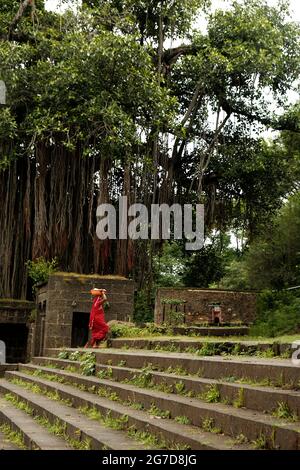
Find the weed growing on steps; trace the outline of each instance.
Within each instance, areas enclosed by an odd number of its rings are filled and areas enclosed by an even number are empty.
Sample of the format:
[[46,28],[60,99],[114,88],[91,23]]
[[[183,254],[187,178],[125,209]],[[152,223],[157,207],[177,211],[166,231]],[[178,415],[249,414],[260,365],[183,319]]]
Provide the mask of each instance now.
[[110,388],[100,387],[99,386],[96,393],[101,397],[107,398],[112,401],[120,401],[120,399],[116,392],[112,392]]
[[69,359],[69,352],[65,350],[64,350],[60,352],[57,357],[60,359],[66,360]]
[[215,427],[213,418],[206,418],[202,420],[201,426],[203,430],[209,432],[217,434],[221,434],[222,432],[220,428]]
[[273,412],[272,415],[277,418],[286,420],[287,421],[291,422],[295,422],[299,419],[298,418],[297,414],[290,409],[289,405],[285,402],[278,402],[277,407]]
[[161,369],[161,371],[164,371],[169,374],[180,375],[184,375],[182,376],[189,375],[189,374],[187,370],[180,366],[170,366],[166,369]]
[[82,353],[79,350],[69,353],[69,355],[68,359],[72,361],[79,361],[81,359]]
[[185,393],[185,384],[181,381],[175,383],[175,389],[176,393],[180,395],[184,395]]
[[290,359],[292,354],[293,353],[289,350],[288,350],[284,351],[284,352],[280,354],[280,357],[284,359]]
[[120,367],[125,367],[126,365],[126,360],[120,360],[118,364],[116,364]]
[[34,393],[36,394],[40,394],[42,391],[40,387],[36,384],[31,384],[19,378],[13,378],[9,380],[12,384],[18,385],[24,388],[29,389]]
[[75,373],[79,371],[78,370],[75,366],[68,365],[65,369],[67,371],[71,373]]
[[268,444],[267,439],[265,435],[261,433],[258,438],[253,441],[252,442],[253,445],[255,449],[262,450],[268,449]]
[[21,401],[17,396],[11,393],[8,393],[4,395],[4,398],[16,407],[22,411],[26,412],[26,413],[31,415],[33,414],[33,410],[25,401]]
[[184,352],[186,353],[195,354],[197,353],[198,349],[194,347],[190,346],[186,348]]
[[265,358],[274,358],[276,355],[273,349],[272,348],[268,348],[268,349],[260,351],[256,351],[256,354],[254,354],[258,357]]
[[217,353],[215,344],[211,343],[204,343],[202,347],[198,350],[197,350],[196,354],[199,356],[212,356],[217,354],[215,353]]
[[[110,428],[123,430],[127,428],[128,416],[124,415],[119,418],[112,418],[110,411],[104,416],[95,408],[85,407],[78,408],[78,410],[85,414],[89,419],[100,420],[102,424]],[[152,447],[163,449],[164,448],[172,450],[181,450],[188,449],[188,447],[177,444],[166,444],[166,442],[159,439],[155,436],[149,433],[144,433],[135,430],[135,434],[132,430],[128,432],[129,437],[133,436],[136,440],[145,444],[150,443]],[[46,426],[49,431],[58,435],[63,436],[62,424],[58,421],[53,424],[48,421],[47,418],[35,417],[38,420],[44,420],[39,423]],[[64,437],[70,444],[73,448],[81,450],[88,450],[90,443],[87,441],[81,441],[73,440],[67,436],[66,436],[64,431]],[[149,410],[146,410],[148,413],[162,418],[170,418],[170,412],[161,410],[152,404]],[[24,402],[18,401],[16,397],[11,396],[10,400],[17,406],[31,415],[34,415],[34,411]],[[51,399],[57,399],[64,403],[71,400],[66,400],[59,398],[59,394],[57,391],[52,394],[43,389],[40,389],[40,393],[47,396]],[[135,409],[144,409],[144,405],[137,403],[123,402],[117,397],[118,401],[123,404],[131,407]],[[116,394],[112,393],[109,389],[101,389],[101,395],[111,399],[112,396],[115,401]],[[19,380],[19,385],[29,385],[26,383]],[[156,447],[155,441],[158,443]]]
[[12,443],[17,447],[23,450],[26,450],[27,448],[25,444],[23,436],[21,432],[15,431],[7,424],[3,424],[1,425],[0,426],[0,430],[5,436],[6,440]]
[[151,403],[151,406],[147,411],[150,415],[158,417],[165,419],[169,419],[171,416],[171,414],[169,410],[164,411],[160,409],[153,403]]
[[60,367],[56,364],[49,362],[48,361],[45,365],[45,367],[53,369],[59,368]]
[[147,367],[141,369],[141,372],[136,375],[131,379],[130,378],[130,383],[139,387],[144,388],[149,388],[153,387],[152,374],[152,370]]
[[121,403],[125,406],[127,406],[135,410],[140,410],[138,411],[144,410],[144,405],[141,403],[137,402],[133,402],[130,400],[128,400]]
[[22,366],[22,371],[26,374],[31,376],[40,377],[47,379],[47,380],[56,382],[61,383],[64,381],[62,377],[58,376],[57,374],[49,373],[42,371],[41,369],[35,370],[24,368]]
[[214,384],[210,385],[207,391],[206,391],[200,395],[200,398],[209,403],[215,403],[220,402],[221,398],[220,392],[217,385],[212,385]]
[[[78,351],[69,352],[64,350],[59,353],[58,356],[59,359],[67,359],[73,361],[80,362],[80,370],[83,375],[90,376],[95,374],[95,368],[96,358],[94,353],[90,352],[86,352],[82,353],[81,351],[77,350]],[[71,372],[76,372],[77,370],[70,365],[65,368]]]
[[42,388],[36,384],[30,383],[18,378],[10,380],[10,382],[20,386],[36,394],[42,394],[55,401],[59,401],[68,406],[72,406],[72,404],[71,400],[61,398],[57,390],[55,391],[48,391],[47,388]]
[[173,352],[181,352],[181,350],[180,346],[179,346],[174,343],[170,343],[169,345],[164,345],[158,344],[154,347],[154,351],[158,351]]
[[[67,428],[66,423],[62,423],[58,418],[55,422],[51,422],[47,419],[49,418],[37,416],[37,417],[33,418],[41,425],[47,429],[50,433],[62,438],[68,442],[73,449],[78,450],[91,450],[91,439],[86,439],[82,441],[72,438],[66,434]],[[80,436],[81,432],[79,429],[77,434]]]
[[235,440],[236,444],[246,444],[250,441],[248,439],[244,434],[240,433],[239,435],[235,437]]
[[107,377],[108,371],[107,369],[102,369],[98,371],[96,375],[99,379],[106,379],[108,376]]
[[90,445],[87,440],[83,441],[78,441],[66,435],[66,423],[62,423],[58,418],[55,422],[50,422],[48,418],[37,415],[33,409],[24,401],[12,394],[6,394],[5,399],[11,402],[14,406],[22,411],[26,412],[28,415],[32,416],[34,420],[44,427],[51,433],[59,437],[61,437],[69,443],[71,447],[75,449],[82,450],[86,450],[90,449]]
[[233,402],[233,406],[236,408],[243,408],[241,407],[245,406],[245,395],[244,388],[239,388],[238,392],[237,397]]
[[92,353],[84,353],[84,354],[80,356],[80,369],[82,374],[86,376],[91,376],[95,375],[96,359],[95,355]]
[[128,416],[124,415],[119,418],[112,418],[110,410],[107,414],[103,414],[94,407],[83,406],[77,409],[82,413],[90,419],[95,420],[99,422],[103,425],[109,428],[117,430],[123,430],[127,428]]
[[190,419],[186,416],[181,416],[179,415],[174,418],[176,422],[180,423],[178,424],[190,425],[191,423]]
[[169,384],[167,384],[164,380],[163,382],[155,384],[154,387],[155,389],[164,393],[168,393],[169,394],[174,393],[174,390],[173,385]]
[[128,435],[133,438],[139,441],[150,448],[150,449],[154,448],[172,450],[190,450],[190,447],[186,445],[175,443],[169,443],[161,437],[160,438],[148,432],[142,431],[137,431],[134,427],[128,428]]

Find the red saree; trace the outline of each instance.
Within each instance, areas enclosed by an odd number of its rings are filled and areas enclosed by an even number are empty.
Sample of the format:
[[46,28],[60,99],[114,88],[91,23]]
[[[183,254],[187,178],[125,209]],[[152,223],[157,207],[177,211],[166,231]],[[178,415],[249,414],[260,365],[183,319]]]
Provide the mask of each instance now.
[[96,297],[93,302],[93,303],[90,315],[89,328],[91,329],[92,335],[91,339],[92,345],[96,342],[100,341],[106,337],[109,327],[105,321],[104,313],[103,304],[105,300],[100,297]]

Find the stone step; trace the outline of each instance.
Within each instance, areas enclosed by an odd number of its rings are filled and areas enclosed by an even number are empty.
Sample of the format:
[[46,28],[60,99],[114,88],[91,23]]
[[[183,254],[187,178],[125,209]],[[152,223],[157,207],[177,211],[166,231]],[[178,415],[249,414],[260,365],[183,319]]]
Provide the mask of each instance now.
[[[219,403],[208,403],[199,399],[160,392],[156,390],[140,388],[129,384],[123,384],[95,377],[88,377],[63,371],[44,368],[39,369],[47,373],[62,378],[69,383],[77,385],[84,385],[89,388],[103,388],[108,393],[116,395],[121,400],[141,403],[144,407],[148,408],[153,404],[159,409],[169,413],[172,418],[178,416],[186,416],[193,425],[202,427],[204,422],[211,419],[215,427],[220,428],[224,434],[234,437],[244,434],[250,442],[265,436],[269,446],[287,450],[300,449],[300,423],[289,423],[264,414],[259,412],[240,408],[238,409],[231,406]],[[38,366],[21,366],[21,371],[30,370],[39,370]],[[10,378],[19,376],[20,372],[7,372],[6,377]],[[31,377],[32,382],[37,377]]]
[[7,370],[18,370],[18,364],[10,364],[4,363],[6,364],[0,364],[0,379],[2,376],[3,378],[6,371]]
[[[265,359],[246,356],[230,356],[224,357],[214,356],[208,357],[185,353],[158,352],[143,350],[131,350],[110,349],[88,350],[82,349],[82,352],[93,352],[96,358],[96,362],[100,364],[117,365],[121,362],[126,362],[126,366],[132,368],[142,368],[151,364],[151,366],[161,370],[176,366],[183,368],[190,374],[194,374],[208,378],[226,378],[231,377],[242,378],[246,378],[251,380],[260,381],[267,379],[275,385],[283,385],[288,388],[300,389],[300,367],[292,364],[291,360],[279,359]],[[48,349],[49,356],[55,358],[62,350],[60,349]],[[80,351],[80,349],[65,348],[64,351],[70,352]]]
[[[156,385],[165,385],[173,388],[173,393],[177,393],[176,384],[182,383],[185,392],[192,392],[196,395],[202,394],[207,392],[211,386],[215,386],[219,392],[220,396],[219,401],[226,401],[231,404],[236,400],[241,399],[242,394],[243,407],[259,411],[263,411],[271,413],[277,409],[279,403],[284,403],[291,411],[300,417],[300,391],[285,390],[268,386],[262,386],[251,384],[232,383],[220,380],[203,378],[194,376],[188,376],[151,370],[147,371],[148,381]],[[123,366],[111,366],[98,364],[96,367],[96,376],[101,370],[107,375],[102,378],[110,378],[117,381],[122,381],[131,380],[138,377],[142,378],[146,371],[140,369],[130,368]],[[73,366],[74,361],[62,360],[53,358],[37,357],[33,361],[35,365],[45,366],[50,365],[63,369],[69,366]],[[76,368],[80,369],[80,363],[76,362]]]
[[[80,372],[80,362],[78,361],[72,361],[67,359],[63,359],[48,357],[33,357],[31,363],[33,364],[42,365],[46,367],[49,366],[54,366],[61,369],[65,369],[70,368],[75,369]],[[16,370],[18,369],[13,369]]]
[[20,450],[18,447],[8,440],[5,434],[3,434],[0,430],[0,451],[3,450]]
[[[10,379],[18,377],[29,383],[37,384],[45,390],[50,391],[56,390],[63,399],[69,399],[74,407],[88,406],[90,408],[95,408],[103,414],[111,413],[111,417],[119,418],[125,415],[128,417],[128,427],[133,426],[136,430],[146,431],[174,445],[183,445],[195,450],[248,450],[252,448],[249,445],[239,444],[227,436],[220,435],[209,432],[202,431],[198,427],[186,424],[181,424],[172,419],[160,419],[150,415],[145,411],[134,409],[121,403],[104,398],[92,393],[75,388],[74,385],[84,385],[88,388],[91,387],[96,387],[100,385],[99,381],[94,376],[89,378],[66,372],[64,373],[45,368],[40,369],[35,366],[22,366],[22,372],[7,375]],[[64,377],[67,382],[72,385],[68,385],[47,380],[37,376],[31,376],[24,373],[26,369],[32,371],[41,370],[49,374],[56,374],[60,377]],[[177,415],[181,416],[179,407]]]
[[110,340],[110,347],[119,349],[122,348],[141,349],[176,352],[185,352],[190,353],[198,350],[203,356],[207,350],[206,355],[234,354],[235,356],[242,355],[257,355],[270,352],[275,356],[279,356],[283,354],[291,356],[292,352],[291,344],[280,344],[276,342],[269,342],[247,341],[237,340],[233,341],[221,340],[199,340],[195,338],[174,338],[164,339],[163,337],[149,338],[119,338]]
[[[34,450],[38,449],[41,450],[72,450],[63,439],[53,435],[24,412],[15,407],[8,401],[4,398],[0,396],[0,423],[9,425],[12,430],[20,433],[23,438],[26,448]],[[0,384],[4,384],[6,381],[1,378]],[[10,393],[8,390],[4,393]]]
[[[191,376],[186,376],[175,374],[169,374],[165,372],[152,371],[147,373],[147,380],[158,386],[165,385],[172,388],[172,393],[178,393],[175,385],[182,384],[182,389],[187,393],[192,391],[194,396],[204,394],[208,392],[213,386],[219,393],[219,402],[225,401],[230,404],[242,399],[242,407],[254,410],[272,413],[277,409],[280,403],[284,403],[289,409],[293,413],[300,417],[300,391],[285,390],[267,386],[262,386],[251,384],[232,383],[220,380],[203,378]],[[106,373],[106,377],[117,381],[121,381],[132,380],[138,378],[142,379],[145,373],[139,369],[102,365],[97,365],[96,372],[96,376],[101,370]]]
[[[90,420],[77,410],[41,395],[35,394],[17,385],[6,380],[0,379],[0,393],[5,394],[11,394],[29,405],[33,410],[34,414],[41,417],[45,417],[53,424],[58,422],[66,426],[66,435],[70,438],[81,442],[90,441],[90,448],[94,450],[100,450],[104,448],[111,450],[141,450],[146,448],[127,436],[124,432],[108,428],[95,421]],[[18,377],[19,372],[7,372],[7,374],[16,374],[9,378]],[[39,383],[34,378],[33,383]],[[13,415],[11,420],[15,421]]]

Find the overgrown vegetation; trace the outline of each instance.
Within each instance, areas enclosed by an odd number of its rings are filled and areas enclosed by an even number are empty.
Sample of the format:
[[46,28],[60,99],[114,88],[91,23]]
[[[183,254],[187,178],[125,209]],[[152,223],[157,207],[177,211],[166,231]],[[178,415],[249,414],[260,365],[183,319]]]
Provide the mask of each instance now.
[[42,257],[33,260],[26,261],[26,265],[28,276],[31,280],[33,293],[35,293],[35,290],[38,285],[47,282],[49,278],[50,274],[51,274],[58,270],[58,262],[57,257],[49,261]]
[[20,449],[24,449],[23,450],[27,449],[27,448],[25,444],[23,436],[20,432],[16,431],[15,431],[7,424],[1,424],[0,427],[0,431],[4,434],[6,439]]
[[273,291],[267,290],[258,296],[257,318],[251,329],[251,334],[256,336],[275,337],[281,335],[300,332],[300,318],[299,314],[300,308],[300,290],[288,291]]

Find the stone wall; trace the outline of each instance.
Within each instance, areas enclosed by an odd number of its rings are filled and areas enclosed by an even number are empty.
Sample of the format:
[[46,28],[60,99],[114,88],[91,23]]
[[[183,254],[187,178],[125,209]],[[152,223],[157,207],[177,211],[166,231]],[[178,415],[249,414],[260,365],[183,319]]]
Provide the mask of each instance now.
[[0,299],[0,339],[6,343],[6,359],[8,363],[19,362],[25,362],[30,358],[31,344],[31,336],[28,334],[31,329],[31,323],[35,307],[35,303],[21,300],[9,299]]
[[[256,311],[256,293],[250,292],[240,292],[212,289],[180,288],[159,288],[157,291],[155,309],[155,323],[161,323],[166,321],[171,309],[184,312],[185,323],[195,324],[200,323],[211,322],[211,318],[212,304],[220,304],[223,320],[223,322],[228,323],[242,322],[248,324],[254,322]],[[186,301],[180,305],[172,305],[165,303],[167,298],[167,302],[173,299]]]
[[92,304],[90,290],[94,287],[103,288],[107,289],[110,307],[105,313],[106,321],[114,320],[130,321],[133,313],[134,287],[134,282],[119,276],[82,275],[70,273],[56,273],[51,275],[47,284],[40,287],[37,294],[37,301],[38,311],[35,329],[35,354],[42,354],[45,349],[60,347],[68,347],[72,346],[72,324],[74,328],[74,313],[79,319],[82,314],[83,322],[86,322],[86,332],[88,328],[88,315],[91,309]]

